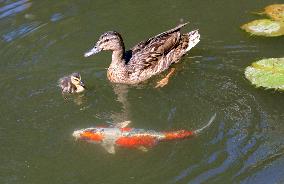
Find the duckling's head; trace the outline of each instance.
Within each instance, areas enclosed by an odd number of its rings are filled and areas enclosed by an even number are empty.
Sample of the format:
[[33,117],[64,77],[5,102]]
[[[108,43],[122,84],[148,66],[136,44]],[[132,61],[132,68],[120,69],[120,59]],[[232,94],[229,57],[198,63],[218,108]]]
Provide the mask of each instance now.
[[85,88],[85,86],[81,79],[81,75],[80,74],[76,72],[76,73],[71,74],[70,79],[71,79],[71,83],[76,86],[77,89],[76,92],[80,92],[84,90]]
[[113,50],[111,51],[122,50],[124,53],[124,44],[122,38],[120,34],[114,31],[110,31],[103,33],[100,37],[95,46],[90,50],[83,55],[86,57],[87,57],[97,53],[103,50]]

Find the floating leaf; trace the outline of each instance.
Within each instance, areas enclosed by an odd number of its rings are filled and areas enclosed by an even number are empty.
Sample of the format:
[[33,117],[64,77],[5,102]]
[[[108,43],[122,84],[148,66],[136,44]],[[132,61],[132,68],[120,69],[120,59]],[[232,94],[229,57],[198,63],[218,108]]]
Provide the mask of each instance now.
[[284,58],[271,58],[269,59],[263,59],[253,63],[253,64],[245,69],[245,75],[248,80],[250,80],[250,82],[258,87],[263,86],[261,87],[270,88],[284,90]]
[[275,20],[282,21],[284,21],[284,4],[272,4],[274,5],[270,5],[266,7],[265,8],[265,13],[270,17]]
[[258,20],[255,20],[246,24],[242,25],[241,28],[250,33],[254,35],[271,37],[275,36],[279,36],[284,35],[284,22],[275,21],[268,19],[262,19]]

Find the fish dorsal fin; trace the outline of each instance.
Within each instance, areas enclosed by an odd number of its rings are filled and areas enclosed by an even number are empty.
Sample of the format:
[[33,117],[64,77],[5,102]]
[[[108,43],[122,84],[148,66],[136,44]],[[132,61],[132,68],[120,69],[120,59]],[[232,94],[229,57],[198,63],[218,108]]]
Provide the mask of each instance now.
[[101,144],[104,149],[109,153],[111,154],[115,154],[115,147],[113,143],[102,142],[104,143]]
[[132,121],[123,121],[125,122],[121,122],[114,125],[116,126],[113,127],[120,128],[124,128],[128,126],[131,122]]

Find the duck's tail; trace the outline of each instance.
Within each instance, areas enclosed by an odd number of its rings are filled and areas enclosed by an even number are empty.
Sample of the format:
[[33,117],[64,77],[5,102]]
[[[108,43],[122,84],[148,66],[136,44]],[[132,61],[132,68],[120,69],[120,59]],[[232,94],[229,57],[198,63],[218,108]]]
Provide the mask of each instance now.
[[192,48],[198,44],[200,40],[200,35],[198,31],[199,30],[196,30],[192,31],[184,35],[187,35],[189,40],[188,41],[188,47],[186,48],[186,52],[187,52]]
[[207,128],[212,124],[216,117],[216,112],[211,118],[207,124],[201,128],[193,131],[183,130],[167,132],[164,132],[164,136],[166,136],[162,139],[164,140],[169,140],[182,139],[197,135],[201,133],[201,132]]

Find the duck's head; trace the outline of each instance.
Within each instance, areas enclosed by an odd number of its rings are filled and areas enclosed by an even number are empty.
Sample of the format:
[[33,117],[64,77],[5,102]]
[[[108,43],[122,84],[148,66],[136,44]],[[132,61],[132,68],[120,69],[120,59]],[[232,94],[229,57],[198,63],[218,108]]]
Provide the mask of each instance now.
[[114,51],[119,50],[123,50],[124,52],[124,46],[122,38],[120,34],[114,31],[110,31],[102,34],[97,42],[93,48],[85,53],[84,56],[87,57],[88,57],[94,54],[98,53],[103,50],[110,50]]
[[85,86],[82,80],[81,81],[81,76],[80,74],[76,72],[76,73],[71,74],[70,79],[71,77],[71,83],[75,85],[78,91],[79,90],[81,90],[77,92],[79,92],[83,91],[86,87]]

